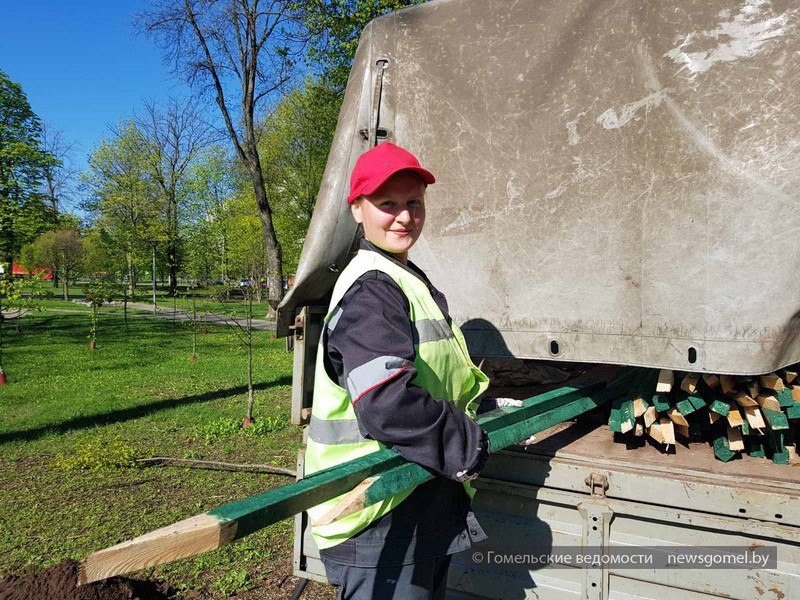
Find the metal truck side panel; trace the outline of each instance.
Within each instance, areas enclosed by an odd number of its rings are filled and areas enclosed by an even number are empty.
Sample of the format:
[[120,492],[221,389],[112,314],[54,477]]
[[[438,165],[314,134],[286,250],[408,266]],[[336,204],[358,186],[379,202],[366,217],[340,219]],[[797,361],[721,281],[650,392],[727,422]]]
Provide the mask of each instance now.
[[800,45],[800,5],[794,0],[676,0],[672,2],[568,0],[511,1],[439,0],[379,18],[364,32],[295,287],[281,308],[279,331],[284,334],[297,306],[323,299],[345,262],[354,229],[344,202],[350,169],[379,131],[415,152],[438,178],[428,192],[426,230],[411,255],[449,297],[453,318],[463,326],[473,354],[641,365],[686,370],[747,374],[762,373],[800,360],[800,243],[796,240],[800,224],[800,88],[796,76]]

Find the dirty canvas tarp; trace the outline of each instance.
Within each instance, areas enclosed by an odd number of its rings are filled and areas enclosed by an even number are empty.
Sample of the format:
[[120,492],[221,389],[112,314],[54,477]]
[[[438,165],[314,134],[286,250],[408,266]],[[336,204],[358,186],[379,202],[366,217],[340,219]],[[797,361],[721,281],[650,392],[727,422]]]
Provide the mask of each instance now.
[[453,0],[433,2],[376,20],[363,34],[294,288],[281,309],[279,329],[285,335],[297,306],[322,300],[345,263],[355,227],[345,206],[348,176],[359,153],[385,138],[410,148],[439,180],[428,191],[426,229],[411,256],[448,296],[454,318],[463,326],[473,354],[628,364],[745,374],[765,372],[800,360],[800,4],[795,0],[683,1],[673,2],[570,0],[505,1]]

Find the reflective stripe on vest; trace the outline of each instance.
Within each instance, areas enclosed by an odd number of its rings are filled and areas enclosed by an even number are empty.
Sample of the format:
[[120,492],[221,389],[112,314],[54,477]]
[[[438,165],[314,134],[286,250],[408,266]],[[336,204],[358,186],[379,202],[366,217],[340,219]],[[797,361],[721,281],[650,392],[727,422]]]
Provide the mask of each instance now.
[[425,319],[414,323],[414,342],[415,344],[453,338],[454,334],[450,325],[446,319],[436,320]]
[[[433,398],[449,401],[474,416],[473,404],[488,385],[488,379],[470,360],[463,336],[455,323],[449,323],[435,302],[425,282],[403,265],[376,252],[361,250],[340,275],[334,288],[329,309],[324,321],[329,330],[336,327],[341,313],[339,302],[357,279],[367,272],[377,270],[386,274],[396,283],[408,300],[412,322],[415,354],[413,362],[394,356],[379,357],[345,374],[344,388],[330,378],[324,366],[325,359],[323,343],[318,346],[314,385],[312,414],[306,451],[305,471],[307,475],[361,457],[385,447],[377,441],[362,437],[353,404],[366,393],[412,367],[417,370],[412,384],[426,389]],[[387,513],[405,499],[412,490],[408,490],[324,526],[313,526],[314,522],[336,505],[342,496],[330,500],[309,510],[314,539],[320,549],[331,547],[351,537]]]
[[362,436],[356,419],[344,419],[328,420],[318,419],[312,414],[309,426],[309,437],[316,442],[322,444],[349,444],[362,442],[369,440]]

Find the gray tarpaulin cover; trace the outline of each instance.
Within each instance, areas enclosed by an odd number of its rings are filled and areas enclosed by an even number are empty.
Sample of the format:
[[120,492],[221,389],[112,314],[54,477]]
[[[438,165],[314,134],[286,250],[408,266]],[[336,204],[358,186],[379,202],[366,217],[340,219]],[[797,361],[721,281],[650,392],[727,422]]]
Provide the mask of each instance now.
[[438,178],[427,194],[427,224],[411,256],[448,296],[453,317],[463,327],[473,354],[629,364],[688,370],[746,374],[766,372],[800,360],[800,2],[796,0],[687,0],[656,2],[641,0],[439,0],[375,20],[363,33],[294,288],[280,310],[279,332],[285,334],[298,306],[323,300],[346,262],[355,227],[345,203],[350,172],[359,154],[384,138],[409,148]]

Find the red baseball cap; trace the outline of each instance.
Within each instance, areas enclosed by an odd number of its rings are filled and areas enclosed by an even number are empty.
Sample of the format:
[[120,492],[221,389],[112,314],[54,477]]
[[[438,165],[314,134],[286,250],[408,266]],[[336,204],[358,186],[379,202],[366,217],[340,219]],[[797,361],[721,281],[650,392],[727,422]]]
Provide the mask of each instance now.
[[358,159],[351,175],[350,186],[350,193],[347,200],[348,204],[352,204],[359,196],[373,193],[395,173],[405,170],[409,170],[418,174],[427,185],[435,183],[435,177],[427,170],[422,168],[418,160],[413,154],[401,147],[389,142],[384,142],[361,155]]

